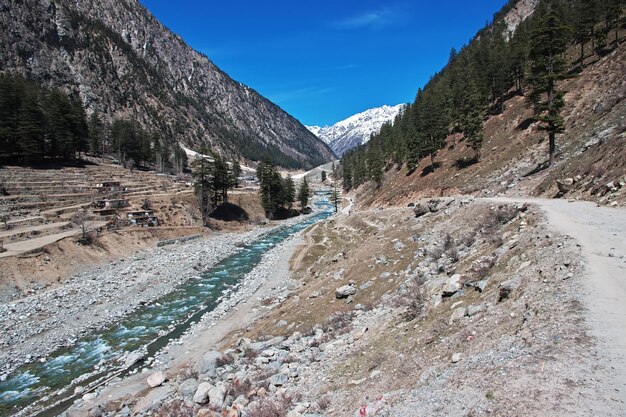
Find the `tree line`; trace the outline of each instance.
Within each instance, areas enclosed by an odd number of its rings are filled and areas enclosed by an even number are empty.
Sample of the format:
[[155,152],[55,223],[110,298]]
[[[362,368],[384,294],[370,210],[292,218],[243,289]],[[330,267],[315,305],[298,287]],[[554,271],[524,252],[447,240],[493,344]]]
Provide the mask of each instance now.
[[[346,153],[341,160],[344,188],[348,190],[370,181],[381,187],[385,168],[406,165],[411,173],[424,158],[430,159],[427,172],[433,171],[440,165],[435,158],[450,136],[474,150],[472,158],[461,163],[468,164],[479,162],[483,138],[483,122],[486,116],[501,114],[505,109],[506,100],[515,95],[525,96],[528,104],[534,111],[534,118],[549,135],[549,165],[554,162],[556,135],[564,130],[561,111],[564,106],[564,92],[559,89],[559,82],[582,71],[588,54],[605,54],[618,45],[620,29],[624,26],[624,0],[541,0],[532,15],[520,23],[513,34],[508,31],[503,17],[517,2],[512,0],[494,18],[493,23],[482,28],[471,41],[459,51],[452,49],[447,65],[432,77],[424,87],[419,89],[413,102],[408,104],[392,122],[385,123],[377,134],[373,134],[369,142]],[[566,59],[569,47],[579,47],[576,58]]]
[[296,200],[299,202],[300,208],[303,212],[308,205],[310,194],[310,189],[305,175],[297,190],[294,181],[290,175],[285,178],[282,177],[270,160],[265,159],[260,162],[257,167],[257,175],[260,185],[260,194],[262,203],[266,216],[270,219],[279,217],[283,211],[285,217],[291,216],[293,205]]
[[170,144],[157,133],[145,130],[137,121],[120,118],[114,119],[110,124],[99,112],[93,112],[88,118],[81,102],[57,88],[46,88],[35,82],[10,73],[0,73],[0,163],[34,164],[50,161],[63,163],[76,161],[86,154],[97,156],[107,155],[116,156],[123,166],[153,166],[160,172],[182,172],[186,161],[185,151],[176,144]]
[[228,191],[238,186],[238,179],[241,174],[241,167],[237,160],[229,162],[217,154],[213,154],[205,148],[201,148],[199,155],[191,163],[194,190],[199,200],[199,205],[202,215],[204,225],[208,224],[210,216],[219,205],[228,202]]

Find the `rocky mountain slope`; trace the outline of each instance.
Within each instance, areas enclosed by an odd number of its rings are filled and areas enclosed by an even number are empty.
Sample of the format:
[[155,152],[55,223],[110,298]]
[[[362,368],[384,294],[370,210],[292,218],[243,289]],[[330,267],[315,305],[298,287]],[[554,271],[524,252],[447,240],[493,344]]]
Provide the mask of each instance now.
[[9,0],[0,5],[0,70],[18,72],[47,85],[59,87],[79,97],[88,112],[98,111],[110,119],[120,117],[132,118],[161,136],[162,140],[172,143],[181,143],[191,148],[205,144],[229,156],[239,155],[251,161],[266,156],[282,165],[292,167],[311,167],[331,159],[333,155],[329,148],[292,117],[250,88],[232,79],[217,67],[205,56],[192,49],[177,35],[168,30],[136,0],[21,1]]
[[316,135],[323,141],[328,144],[339,157],[349,150],[368,141],[372,133],[377,133],[385,122],[392,121],[404,106],[404,104],[399,104],[394,106],[385,105],[381,107],[367,110],[354,115],[331,126],[320,127],[318,126],[307,126],[308,129]]

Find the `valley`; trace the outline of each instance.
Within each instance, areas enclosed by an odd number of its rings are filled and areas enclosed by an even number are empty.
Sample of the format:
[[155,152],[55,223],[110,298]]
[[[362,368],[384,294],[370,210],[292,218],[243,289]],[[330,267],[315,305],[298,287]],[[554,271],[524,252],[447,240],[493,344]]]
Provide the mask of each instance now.
[[[474,26],[492,6],[430,5],[419,12],[446,12],[446,24],[471,31],[472,38],[457,38],[449,54],[434,56],[429,51],[448,44],[437,27],[419,23],[412,7],[375,9],[347,2],[332,9],[249,5],[234,12],[231,4],[176,5],[134,0],[9,0],[0,14],[0,136],[0,417],[191,417],[626,416],[626,36],[623,1],[510,0],[483,27]],[[397,99],[404,66],[413,72],[409,103]],[[213,60],[260,87],[271,99],[221,70]]]

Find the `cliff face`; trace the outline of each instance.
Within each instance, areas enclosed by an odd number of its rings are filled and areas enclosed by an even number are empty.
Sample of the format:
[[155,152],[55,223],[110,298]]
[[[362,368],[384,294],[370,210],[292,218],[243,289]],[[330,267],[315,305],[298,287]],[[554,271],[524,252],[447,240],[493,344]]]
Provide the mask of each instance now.
[[247,86],[233,80],[206,57],[190,48],[181,38],[167,29],[136,0],[4,0],[0,6],[0,70],[18,72],[48,85],[61,87],[71,93],[78,95],[89,112],[96,110],[110,118],[129,117],[160,133],[166,141],[183,143],[192,149],[204,143],[229,156],[240,155],[251,161],[268,155],[281,165],[309,167],[331,159],[333,152],[294,118]]

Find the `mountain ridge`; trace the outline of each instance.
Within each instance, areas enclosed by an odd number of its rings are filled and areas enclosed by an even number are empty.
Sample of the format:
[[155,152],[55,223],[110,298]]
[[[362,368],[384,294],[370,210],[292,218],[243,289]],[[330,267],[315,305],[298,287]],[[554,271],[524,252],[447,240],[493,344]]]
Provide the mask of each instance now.
[[206,56],[194,50],[178,35],[166,28],[145,7],[135,0],[80,0],[73,2],[63,0],[38,2],[9,0],[0,10],[0,22],[5,29],[0,37],[0,70],[19,73],[50,86],[58,87],[80,98],[88,113],[98,110],[108,121],[118,117],[131,118],[160,135],[162,140],[171,143],[181,142],[194,149],[204,144],[227,156],[252,160],[268,157],[276,163],[289,167],[310,167],[331,159],[333,152],[293,117],[249,87],[232,79]]
[[340,156],[351,149],[368,141],[372,133],[377,133],[385,122],[393,121],[397,114],[404,108],[405,104],[399,104],[394,106],[384,105],[380,107],[369,109],[353,115],[330,126],[306,126],[309,130],[321,139],[324,143],[328,144],[335,153]]

